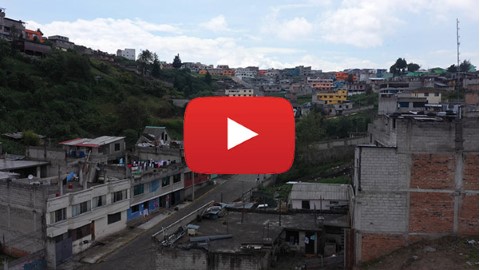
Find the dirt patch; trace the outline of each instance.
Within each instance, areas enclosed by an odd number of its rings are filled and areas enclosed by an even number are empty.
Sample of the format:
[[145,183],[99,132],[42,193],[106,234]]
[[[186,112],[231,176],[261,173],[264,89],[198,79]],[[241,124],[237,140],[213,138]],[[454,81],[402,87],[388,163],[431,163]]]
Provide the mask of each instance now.
[[361,267],[360,269],[371,270],[379,270],[383,269],[394,270],[413,270],[432,269],[439,270],[462,269],[479,269],[479,259],[478,236],[469,238],[445,237],[434,240],[426,240],[398,250],[375,261]]

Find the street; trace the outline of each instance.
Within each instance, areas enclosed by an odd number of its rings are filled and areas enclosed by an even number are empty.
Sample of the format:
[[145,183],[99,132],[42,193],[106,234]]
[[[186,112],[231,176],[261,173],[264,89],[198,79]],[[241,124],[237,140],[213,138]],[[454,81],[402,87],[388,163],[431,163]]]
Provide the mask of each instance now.
[[223,202],[230,202],[241,197],[242,193],[247,191],[257,185],[256,179],[258,175],[230,175],[217,178],[218,183],[216,187],[194,201],[185,207],[167,217],[132,241],[122,247],[104,258],[99,262],[95,264],[84,264],[76,269],[113,269],[117,270],[128,269],[155,269],[155,246],[151,235],[174,222],[180,218],[195,210],[199,207],[212,200],[219,201],[223,198]]

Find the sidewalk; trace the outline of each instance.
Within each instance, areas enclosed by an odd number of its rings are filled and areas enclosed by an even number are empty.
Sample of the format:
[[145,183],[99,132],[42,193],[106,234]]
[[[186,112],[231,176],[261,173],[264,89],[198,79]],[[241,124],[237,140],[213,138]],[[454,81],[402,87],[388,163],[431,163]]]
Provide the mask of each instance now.
[[[72,270],[80,268],[86,264],[93,264],[98,262],[121,247],[135,240],[136,238],[144,233],[166,218],[175,211],[175,208],[182,209],[192,203],[188,200],[169,209],[163,209],[160,211],[153,213],[145,218],[141,217],[136,227],[132,228],[127,227],[127,228],[117,233],[110,235],[95,242],[91,247],[80,253],[74,255],[67,261],[57,266],[57,269],[68,270]],[[224,182],[225,181],[218,182],[218,180],[216,185],[208,185],[196,191],[196,198],[199,198]]]

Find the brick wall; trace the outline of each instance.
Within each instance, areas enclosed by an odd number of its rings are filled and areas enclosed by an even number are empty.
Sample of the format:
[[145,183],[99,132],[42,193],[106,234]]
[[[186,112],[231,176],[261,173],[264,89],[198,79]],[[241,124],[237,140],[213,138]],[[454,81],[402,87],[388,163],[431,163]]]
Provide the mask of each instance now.
[[454,203],[453,196],[448,193],[424,192],[410,192],[410,205],[409,230],[410,232],[425,233],[453,233],[453,225]]
[[407,243],[403,235],[366,233],[361,235],[361,260],[364,262],[369,261],[384,255],[388,254],[401,247],[406,246]]
[[464,158],[464,168],[463,185],[465,190],[478,190],[479,188],[479,157],[478,153],[474,154],[466,154]]
[[461,235],[478,235],[479,231],[479,199],[478,194],[464,194],[462,197],[461,203],[459,211],[459,219],[458,223],[459,223],[458,233]]
[[431,189],[453,189],[455,185],[454,177],[455,173],[455,158],[454,154],[412,154],[412,170],[410,188]]
[[355,187],[353,228],[356,232],[356,263],[368,261],[389,253],[398,248],[425,237],[431,237],[443,234],[478,235],[479,218],[478,193],[479,184],[478,153],[478,118],[465,118],[458,122],[423,122],[410,119],[395,119],[387,117],[379,117],[369,128],[373,141],[389,147],[361,146],[357,147],[355,157],[354,187]]

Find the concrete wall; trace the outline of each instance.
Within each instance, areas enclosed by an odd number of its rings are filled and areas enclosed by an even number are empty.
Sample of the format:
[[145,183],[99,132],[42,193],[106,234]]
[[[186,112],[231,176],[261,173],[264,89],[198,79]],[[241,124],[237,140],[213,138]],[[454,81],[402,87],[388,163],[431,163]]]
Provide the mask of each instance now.
[[158,251],[155,260],[156,268],[159,269],[197,270],[201,269],[230,270],[243,270],[268,269],[270,256],[264,251],[257,251],[250,253],[231,253],[211,252],[201,249],[196,249],[184,250],[177,248],[163,248]]
[[170,249],[163,248],[158,251],[155,260],[156,269],[186,270],[192,270],[209,269],[207,263],[207,251],[199,249],[194,249],[186,250],[174,248]]
[[373,141],[394,142],[395,147],[358,146],[355,153],[354,186],[355,190],[353,227],[356,232],[355,241],[356,263],[365,262],[389,253],[398,248],[422,239],[446,235],[478,235],[478,119],[464,119],[460,122],[421,122],[410,119],[397,119],[395,141],[386,130],[393,127],[389,121],[386,126],[382,119],[377,119],[373,134]]
[[174,159],[177,163],[181,163],[181,158],[180,149],[172,148],[136,148],[135,153],[135,155],[139,157],[140,160],[169,160],[173,161]]
[[17,256],[23,256],[44,249],[44,228],[45,226],[44,219],[46,208],[45,202],[47,197],[47,190],[42,186],[28,185],[12,182],[0,181],[0,239],[4,248],[4,252]]
[[[309,209],[324,210],[330,210],[330,207],[334,207],[339,206],[346,205],[350,204],[348,200],[334,200],[339,203],[332,204],[330,200],[324,200],[317,199],[313,200],[309,200]],[[291,200],[291,207],[294,209],[302,209],[302,201],[304,200]]]

